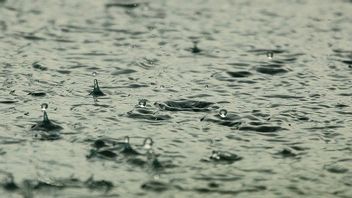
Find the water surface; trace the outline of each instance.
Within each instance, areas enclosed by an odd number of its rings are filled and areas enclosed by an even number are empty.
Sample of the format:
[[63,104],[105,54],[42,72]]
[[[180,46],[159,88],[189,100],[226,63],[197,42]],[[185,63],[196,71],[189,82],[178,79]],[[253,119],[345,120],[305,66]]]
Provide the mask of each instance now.
[[[294,0],[282,1],[276,0],[232,1],[228,0],[162,1],[87,1],[1,0],[0,5],[0,121],[0,194],[6,197],[154,197],[158,195],[165,197],[348,197],[352,197],[352,110],[351,106],[352,88],[352,52],[351,1],[343,0]],[[30,127],[43,121],[42,103],[49,103],[46,111],[51,122],[62,129]],[[151,150],[141,146],[146,137],[151,137],[154,143]],[[102,95],[92,91],[94,79],[98,80]],[[218,114],[222,108],[227,111],[226,116]],[[129,136],[129,143],[124,142],[125,136]]]

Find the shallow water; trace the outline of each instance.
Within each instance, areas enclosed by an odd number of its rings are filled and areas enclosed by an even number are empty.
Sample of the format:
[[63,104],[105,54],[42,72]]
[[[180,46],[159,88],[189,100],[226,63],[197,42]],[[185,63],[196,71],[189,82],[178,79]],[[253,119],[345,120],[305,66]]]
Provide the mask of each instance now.
[[[88,1],[0,0],[0,111],[0,167],[1,197],[133,197],[137,196],[190,197],[216,196],[231,197],[352,197],[352,110],[351,106],[352,88],[352,54],[351,1],[345,0],[297,0],[211,1],[207,0],[185,1],[140,1],[136,4],[117,1]],[[51,122],[62,130],[53,130],[40,122],[43,118],[41,103],[48,103],[47,113]],[[92,98],[93,80],[98,79],[100,88],[105,95]],[[147,136],[153,139],[153,152],[146,151],[141,145]],[[132,152],[124,141],[125,135],[130,137],[129,145],[139,153]],[[227,109],[227,116],[219,115],[220,109]],[[141,99],[146,99],[146,105],[138,103]]]

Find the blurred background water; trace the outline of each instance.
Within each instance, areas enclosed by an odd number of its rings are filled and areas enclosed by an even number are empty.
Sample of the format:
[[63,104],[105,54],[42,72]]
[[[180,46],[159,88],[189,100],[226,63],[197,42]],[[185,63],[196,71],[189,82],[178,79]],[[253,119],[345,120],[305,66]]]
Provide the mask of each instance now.
[[[0,0],[0,121],[0,197],[134,197],[138,196],[187,197],[352,197],[352,191],[352,110],[351,106],[352,88],[352,26],[352,2],[347,0],[330,1],[326,0],[256,0],[132,1],[88,1]],[[98,81],[102,95],[92,89],[94,78]],[[51,121],[42,121],[44,111]],[[41,103],[48,103],[48,108],[41,110]],[[146,137],[152,138],[153,143],[148,140],[143,144]]]

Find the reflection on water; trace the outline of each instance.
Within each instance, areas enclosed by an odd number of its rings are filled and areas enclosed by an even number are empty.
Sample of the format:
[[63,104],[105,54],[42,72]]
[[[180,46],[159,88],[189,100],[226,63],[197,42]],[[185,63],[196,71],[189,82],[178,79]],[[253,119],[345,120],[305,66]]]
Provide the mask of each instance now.
[[138,196],[191,197],[215,196],[234,197],[351,197],[352,115],[351,101],[352,93],[352,50],[349,43],[352,33],[350,26],[352,4],[349,0],[321,1],[317,0],[301,1],[256,0],[184,1],[113,0],[97,1],[50,1],[0,0],[0,94],[0,159],[0,194],[5,197],[134,197]]

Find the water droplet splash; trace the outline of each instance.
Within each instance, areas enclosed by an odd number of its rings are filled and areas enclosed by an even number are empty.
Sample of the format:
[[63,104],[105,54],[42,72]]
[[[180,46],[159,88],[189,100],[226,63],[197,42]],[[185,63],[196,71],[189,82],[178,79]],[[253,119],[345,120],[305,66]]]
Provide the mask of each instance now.
[[96,77],[98,73],[95,71],[93,72],[92,73],[93,77]]
[[99,86],[97,78],[96,80],[95,78],[93,84],[94,82],[94,89],[99,89]]
[[148,163],[148,166],[154,170],[159,170],[163,168],[162,164],[161,164],[157,158],[157,156],[154,151],[152,147],[153,143],[154,143],[152,139],[149,137],[144,140],[144,142],[143,147],[147,150],[146,155]]
[[149,137],[145,139],[143,144],[143,148],[147,149],[148,150],[152,149],[152,146],[154,142],[153,141],[150,137]]
[[96,79],[94,79],[94,86],[93,91],[89,94],[92,95],[93,97],[104,96],[106,95],[101,91],[99,87],[98,80]]
[[212,151],[212,153],[209,159],[216,162],[222,162],[228,164],[230,164],[237,161],[242,160],[242,157],[239,156],[235,154],[224,151]]
[[44,109],[43,119],[43,123],[49,123],[50,121],[48,117],[47,113]]
[[121,151],[121,153],[123,153],[125,155],[140,155],[140,153],[133,149],[131,145],[130,144],[130,140],[129,136],[125,136],[124,138],[124,142],[123,147]]
[[216,151],[212,151],[212,153],[210,157],[210,159],[214,159],[219,160],[220,158],[220,152]]
[[125,136],[124,139],[124,143],[129,144],[130,140],[129,142],[129,136]]
[[225,109],[221,109],[219,112],[219,116],[222,118],[226,118],[227,116],[227,110]]
[[273,59],[274,53],[272,51],[268,51],[270,52],[267,52],[267,57],[269,60]]
[[144,108],[146,107],[147,101],[146,99],[141,99],[140,101],[139,99],[138,105],[139,107]]
[[59,138],[60,134],[53,131],[58,131],[64,129],[60,126],[55,124],[49,120],[48,115],[46,109],[48,108],[48,104],[47,103],[43,103],[41,106],[41,110],[43,111],[43,120],[38,122],[37,123],[37,124],[32,125],[30,129],[35,130],[47,132],[47,134],[41,134],[41,139],[45,139],[47,140],[51,139],[51,140]]
[[42,111],[46,111],[47,107],[48,109],[48,104],[47,103],[43,103],[42,105],[41,103],[41,109]]
[[198,45],[199,41],[193,41],[193,48],[191,49],[192,53],[199,53],[202,51],[198,48],[197,43]]

